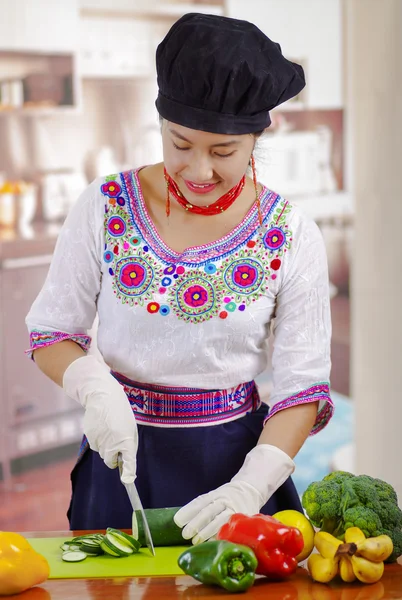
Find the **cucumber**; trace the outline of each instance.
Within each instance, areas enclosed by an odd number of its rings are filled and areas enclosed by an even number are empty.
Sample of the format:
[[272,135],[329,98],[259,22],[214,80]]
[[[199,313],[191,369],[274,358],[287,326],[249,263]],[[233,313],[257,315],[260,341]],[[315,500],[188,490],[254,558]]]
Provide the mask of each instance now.
[[[135,553],[140,549],[140,544],[136,538],[121,531],[113,528],[107,528],[106,533],[106,538],[110,534],[117,540],[118,540],[125,545],[128,545]],[[109,541],[111,541],[109,537]]]
[[66,562],[80,562],[86,559],[88,555],[83,552],[77,551],[64,551],[62,555],[62,560]]
[[127,556],[134,553],[132,545],[129,545],[127,541],[122,539],[120,536],[116,536],[109,532],[105,536],[105,541],[113,551],[121,556]]
[[[191,545],[191,540],[186,540],[181,536],[182,529],[175,524],[173,517],[181,507],[174,507],[172,508],[148,509],[144,510],[146,516],[153,541],[155,547],[162,546]],[[141,546],[146,546],[145,538],[141,514],[139,511],[134,511],[132,518],[132,523],[133,537],[137,538]]]
[[100,544],[96,545],[90,544],[83,542],[80,546],[81,551],[86,553],[86,554],[94,556],[103,554],[103,551]]
[[120,552],[115,550],[114,547],[112,548],[107,540],[106,539],[101,543],[101,547],[104,552],[109,555],[116,557],[121,557],[122,555]]

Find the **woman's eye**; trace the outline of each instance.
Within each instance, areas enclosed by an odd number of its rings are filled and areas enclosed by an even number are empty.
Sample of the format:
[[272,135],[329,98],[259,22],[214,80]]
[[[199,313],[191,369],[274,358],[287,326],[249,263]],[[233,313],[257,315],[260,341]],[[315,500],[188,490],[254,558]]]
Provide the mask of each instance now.
[[187,147],[181,147],[177,145],[173,142],[172,142],[175,149],[183,151],[189,150],[189,148]]
[[227,158],[233,155],[235,153],[233,152],[232,152],[228,154],[223,154],[215,153],[215,155],[221,158]]

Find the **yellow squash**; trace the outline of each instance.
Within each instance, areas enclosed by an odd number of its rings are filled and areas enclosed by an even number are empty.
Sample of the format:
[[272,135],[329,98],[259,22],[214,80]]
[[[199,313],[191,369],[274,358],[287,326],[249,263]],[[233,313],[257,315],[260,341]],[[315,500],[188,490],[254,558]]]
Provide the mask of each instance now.
[[49,566],[47,560],[41,555],[36,552],[25,538],[19,534],[8,532],[0,532],[0,596],[5,596],[19,593],[45,581],[49,575]]

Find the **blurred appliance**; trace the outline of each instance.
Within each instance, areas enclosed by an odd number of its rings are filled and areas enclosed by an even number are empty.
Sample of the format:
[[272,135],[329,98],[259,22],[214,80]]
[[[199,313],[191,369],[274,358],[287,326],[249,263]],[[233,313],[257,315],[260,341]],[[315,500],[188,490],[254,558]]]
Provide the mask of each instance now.
[[38,191],[38,218],[42,220],[50,222],[56,221],[63,222],[70,209],[75,203],[87,185],[87,180],[83,172],[66,169],[60,169],[52,171],[43,171],[39,173],[37,177]]
[[262,137],[258,144],[258,150],[256,154],[259,180],[274,191],[288,197],[295,195],[332,192],[336,190],[336,181],[331,164],[332,144],[331,131],[325,127],[320,127],[313,131],[281,131],[272,134],[268,133]]

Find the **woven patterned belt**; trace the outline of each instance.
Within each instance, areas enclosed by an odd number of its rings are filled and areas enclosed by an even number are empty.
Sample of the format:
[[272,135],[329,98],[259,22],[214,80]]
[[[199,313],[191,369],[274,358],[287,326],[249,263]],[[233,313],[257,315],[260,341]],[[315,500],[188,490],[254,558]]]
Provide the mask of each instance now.
[[113,376],[122,384],[129,400],[134,414],[138,423],[157,426],[178,427],[209,425],[228,422],[258,409],[261,403],[255,381],[248,382],[226,390],[209,390],[193,388],[171,387],[142,383],[130,380],[116,372],[112,372]]

